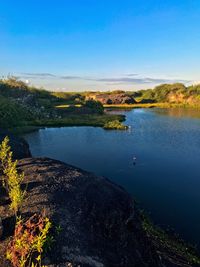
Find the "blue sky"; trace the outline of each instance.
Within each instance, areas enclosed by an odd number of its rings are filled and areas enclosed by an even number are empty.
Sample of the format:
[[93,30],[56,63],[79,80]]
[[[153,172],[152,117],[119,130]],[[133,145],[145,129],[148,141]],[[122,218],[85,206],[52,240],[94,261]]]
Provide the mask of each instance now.
[[161,83],[181,81],[188,84],[200,81],[200,0],[82,0],[28,0],[9,0],[0,2],[0,76],[11,74],[28,81],[32,84],[56,90],[104,90],[121,89],[136,90],[142,88],[149,88]]

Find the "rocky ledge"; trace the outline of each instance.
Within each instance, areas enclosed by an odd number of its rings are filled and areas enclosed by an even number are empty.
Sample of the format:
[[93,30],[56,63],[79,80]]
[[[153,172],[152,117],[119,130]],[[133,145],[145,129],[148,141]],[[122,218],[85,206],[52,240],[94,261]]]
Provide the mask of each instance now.
[[0,144],[6,136],[8,136],[10,140],[9,144],[10,142],[11,149],[13,153],[13,158],[16,159],[20,159],[28,157],[31,157],[31,152],[30,154],[29,146],[25,140],[23,138],[17,137],[11,133],[5,130],[0,128]]
[[[18,168],[25,173],[25,185],[27,189],[26,200],[23,205],[22,212],[23,216],[29,216],[35,213],[45,212],[45,215],[49,217],[55,226],[59,226],[61,232],[55,237],[55,241],[51,250],[45,257],[45,265],[50,267],[79,266],[87,267],[92,266],[96,267],[113,266],[153,267],[200,266],[189,263],[186,253],[177,251],[168,246],[164,245],[162,240],[157,237],[153,237],[149,232],[145,230],[141,217],[130,195],[119,186],[102,177],[98,177],[92,174],[80,169],[49,158],[28,158],[19,160]],[[0,213],[3,221],[4,229],[11,228],[13,219],[8,207],[9,203],[1,187],[0,190]],[[12,231],[5,231],[2,239],[0,243],[0,267],[6,267],[10,265],[5,259],[5,251],[11,237]]]

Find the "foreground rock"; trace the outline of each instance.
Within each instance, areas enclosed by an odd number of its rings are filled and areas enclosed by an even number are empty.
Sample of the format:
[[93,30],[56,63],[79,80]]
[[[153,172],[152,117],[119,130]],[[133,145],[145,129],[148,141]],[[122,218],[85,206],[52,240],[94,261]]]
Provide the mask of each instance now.
[[10,140],[9,145],[10,143],[11,149],[13,152],[13,157],[16,159],[20,159],[28,157],[32,156],[31,155],[29,148],[29,146],[26,141],[22,138],[16,136],[9,132],[5,130],[0,128],[0,144],[6,136],[8,136]]
[[[27,188],[26,200],[22,210],[23,216],[29,216],[35,213],[42,212],[52,220],[55,225],[60,227],[61,232],[57,237],[52,249],[45,259],[45,264],[52,267],[59,266],[94,266],[98,267],[109,266],[135,266],[140,267],[147,266],[152,267],[163,266],[196,266],[188,264],[182,253],[180,256],[169,249],[171,248],[164,249],[158,244],[157,240],[147,235],[143,228],[141,220],[130,196],[120,187],[101,177],[97,177],[92,174],[66,164],[47,158],[27,158],[19,161],[19,169],[25,172]],[[5,250],[11,237],[9,232],[4,234],[4,238],[0,244],[0,267],[10,266],[5,259]],[[12,223],[12,218],[5,198],[5,203],[0,203],[0,213],[3,219],[4,226],[8,228]]]

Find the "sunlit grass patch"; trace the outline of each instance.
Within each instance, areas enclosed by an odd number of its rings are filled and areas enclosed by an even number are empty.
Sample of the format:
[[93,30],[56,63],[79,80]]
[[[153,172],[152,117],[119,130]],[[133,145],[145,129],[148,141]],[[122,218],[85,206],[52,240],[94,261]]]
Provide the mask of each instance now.
[[78,108],[82,106],[81,104],[69,105],[71,104],[62,104],[64,105],[59,105],[55,106],[55,108],[62,109],[73,107],[78,107]]
[[113,120],[115,121],[111,121],[106,123],[105,122],[104,129],[111,130],[115,129],[118,130],[127,130],[128,128],[129,127],[123,124],[123,123],[118,120]]
[[106,108],[118,108],[125,109],[142,108],[151,108],[155,107],[164,108],[174,107],[178,105],[166,103],[138,103],[136,104],[109,104],[103,105],[105,109]]

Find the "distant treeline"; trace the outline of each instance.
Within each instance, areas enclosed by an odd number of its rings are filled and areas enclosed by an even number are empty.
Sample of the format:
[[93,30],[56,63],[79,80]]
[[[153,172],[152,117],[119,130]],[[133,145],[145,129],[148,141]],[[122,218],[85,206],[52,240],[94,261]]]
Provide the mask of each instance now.
[[126,91],[120,90],[101,92],[90,92],[92,91],[76,93],[74,92],[67,93],[69,92],[56,92],[51,94],[57,97],[64,100],[64,102],[73,103],[75,102],[80,103],[85,100],[84,99],[94,95],[111,95],[109,96],[118,95],[124,95],[133,97],[137,103],[163,103],[168,102],[172,103],[195,104],[200,104],[200,84],[188,86],[188,87],[181,83],[175,83],[173,84],[162,84],[152,89],[147,89],[135,91]]
[[[98,114],[103,114],[103,108],[102,104],[115,104],[115,102],[120,104],[127,103],[125,104],[138,103],[173,103],[191,106],[200,106],[200,85],[194,85],[187,87],[183,84],[179,83],[171,84],[164,84],[157,86],[153,89],[133,91],[124,91],[120,90],[104,92],[54,92],[29,86],[25,83],[13,77],[5,80],[0,80],[0,127],[16,126],[23,125],[27,122],[30,124],[30,122],[42,119],[54,119],[62,116],[61,111],[66,116],[69,112],[77,114],[89,114],[93,113]],[[62,104],[71,106],[68,110],[57,110],[55,107]],[[75,108],[78,104],[82,108]]]
[[200,85],[194,85],[187,87],[183,84],[179,83],[174,83],[176,84],[164,84],[157,86],[153,89],[140,90],[133,93],[134,94],[130,93],[137,99],[143,101],[147,102],[145,103],[152,102],[159,102],[157,103],[164,102],[169,102],[180,103],[185,102],[189,104],[190,103],[199,103],[200,105]]
[[[4,80],[0,80],[0,127],[6,128],[10,127],[30,125],[36,125],[41,123],[41,120],[54,120],[61,119],[70,113],[81,114],[103,114],[103,106],[100,102],[94,101],[90,101],[86,100],[85,96],[81,94],[77,93],[70,93],[54,92],[29,86],[25,83],[13,77]],[[71,107],[67,111],[61,110],[54,108],[58,105],[67,104],[73,105],[71,106],[78,104],[82,107],[78,109]]]

